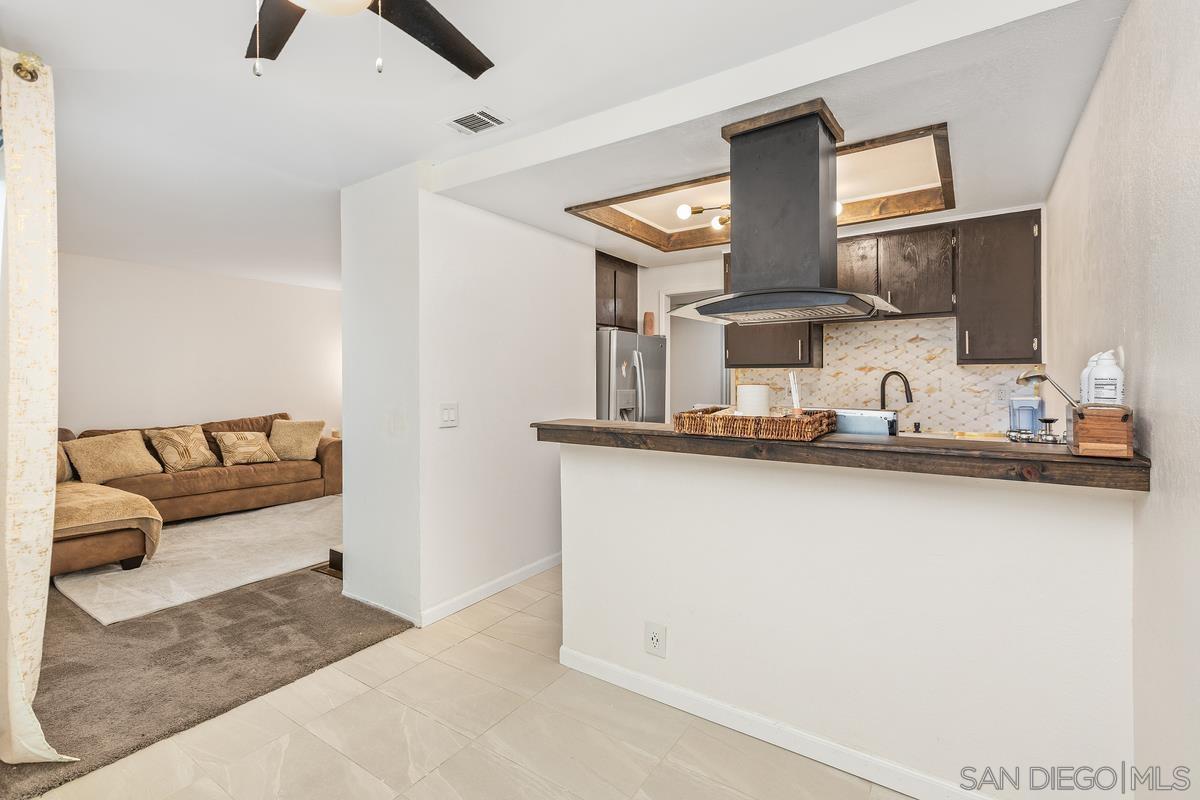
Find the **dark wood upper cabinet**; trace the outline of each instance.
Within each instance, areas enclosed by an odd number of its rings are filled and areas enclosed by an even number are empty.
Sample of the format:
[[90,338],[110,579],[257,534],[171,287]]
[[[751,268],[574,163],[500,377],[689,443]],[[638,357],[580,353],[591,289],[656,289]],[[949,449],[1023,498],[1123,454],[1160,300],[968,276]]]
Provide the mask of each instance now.
[[616,303],[615,270],[601,261],[602,254],[597,253],[596,266],[596,324],[600,327],[610,327],[616,325]]
[[[746,367],[781,367],[802,368],[821,367],[823,362],[823,326],[803,322],[748,326],[728,325],[724,326],[727,368]],[[725,290],[730,292],[730,254],[724,254]]]
[[1041,278],[1040,211],[1028,211],[958,222],[957,269],[958,362],[964,364],[1005,363],[1037,363],[1041,362]]
[[823,326],[801,322],[745,326],[733,324],[725,326],[726,368],[745,367],[773,367],[802,368],[821,367],[823,360]]
[[635,266],[632,270],[624,269],[618,269],[615,273],[615,325],[619,328],[636,331],[638,326],[637,314],[638,310],[638,280]]
[[837,251],[838,288],[853,292],[879,295],[878,240],[872,236],[839,241]]
[[602,252],[596,251],[596,323],[598,327],[615,327],[632,331],[637,331],[638,290],[637,265]]
[[901,314],[890,315],[908,317],[947,314],[954,312],[954,232],[951,227],[934,227],[885,233],[878,236],[879,296],[901,310]]

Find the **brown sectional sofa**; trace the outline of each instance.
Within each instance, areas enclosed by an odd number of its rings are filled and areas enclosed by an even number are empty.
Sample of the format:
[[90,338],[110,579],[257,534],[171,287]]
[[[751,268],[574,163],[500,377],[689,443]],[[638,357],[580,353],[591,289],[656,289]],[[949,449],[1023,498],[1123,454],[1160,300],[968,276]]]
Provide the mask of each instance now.
[[[159,473],[109,481],[105,486],[142,496],[151,501],[165,523],[261,508],[342,493],[342,443],[341,439],[323,438],[318,445],[316,459],[312,461],[282,461],[273,463],[210,467],[175,473]],[[145,538],[141,531],[121,529],[55,540],[52,558],[52,575],[117,562],[128,568],[136,568],[145,554]],[[201,425],[211,448],[219,457],[220,451],[211,435],[215,431],[261,431],[269,436],[274,419],[291,419],[285,412],[271,415],[205,423]],[[119,432],[115,430],[86,430],[79,434],[80,438]],[[76,438],[70,430],[59,429],[60,442]],[[147,449],[154,455],[154,449],[147,439]]]

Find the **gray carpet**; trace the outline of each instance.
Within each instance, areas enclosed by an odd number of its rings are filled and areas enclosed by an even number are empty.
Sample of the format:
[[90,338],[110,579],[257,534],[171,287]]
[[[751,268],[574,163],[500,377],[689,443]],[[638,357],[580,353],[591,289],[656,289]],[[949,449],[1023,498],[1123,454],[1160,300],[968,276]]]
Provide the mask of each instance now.
[[49,741],[60,752],[81,758],[77,764],[0,765],[0,800],[33,797],[169,736],[191,727],[411,627],[408,622],[341,596],[342,582],[308,569],[256,583],[146,616],[104,627],[51,587],[40,687],[34,706]]

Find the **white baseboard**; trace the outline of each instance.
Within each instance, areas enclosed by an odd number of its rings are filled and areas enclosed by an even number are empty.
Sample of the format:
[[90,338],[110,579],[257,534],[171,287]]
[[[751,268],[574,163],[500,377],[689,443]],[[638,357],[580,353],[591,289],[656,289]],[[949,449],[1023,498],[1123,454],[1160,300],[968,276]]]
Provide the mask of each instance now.
[[419,627],[419,623],[413,619],[414,615],[408,612],[402,612],[347,592],[343,589],[342,595],[347,598],[363,604],[381,610],[405,620]]
[[902,765],[858,751],[753,712],[747,711],[699,693],[562,646],[559,659],[563,665],[708,720],[765,741],[919,800],[978,800],[982,795],[966,791],[951,783],[916,771]]
[[479,586],[444,602],[422,611],[419,626],[426,626],[455,613],[499,592],[561,563],[561,551],[560,551]]

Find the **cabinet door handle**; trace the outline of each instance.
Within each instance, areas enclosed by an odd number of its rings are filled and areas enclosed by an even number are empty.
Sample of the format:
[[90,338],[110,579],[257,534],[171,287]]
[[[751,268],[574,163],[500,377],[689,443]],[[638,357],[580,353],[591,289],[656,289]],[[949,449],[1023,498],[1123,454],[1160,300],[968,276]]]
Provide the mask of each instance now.
[[1039,344],[1039,340],[1038,337],[1034,337],[1033,342],[1033,351],[1037,352]]
[[804,358],[804,349],[803,345],[804,343],[803,339],[798,339],[798,360],[803,362]]
[[965,337],[965,354],[970,356],[970,343],[969,330],[967,330],[964,335]]
[[892,301],[892,294],[890,290],[888,290],[887,293],[887,301],[890,305]]

